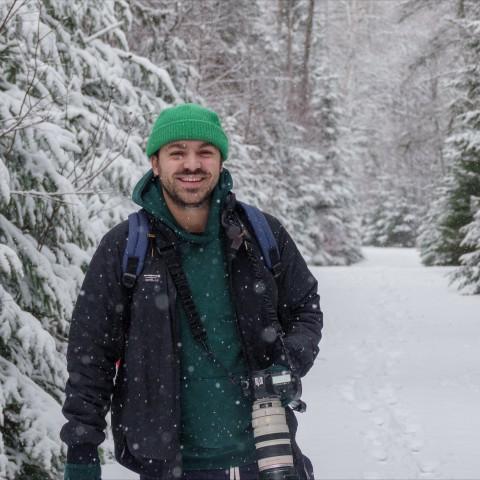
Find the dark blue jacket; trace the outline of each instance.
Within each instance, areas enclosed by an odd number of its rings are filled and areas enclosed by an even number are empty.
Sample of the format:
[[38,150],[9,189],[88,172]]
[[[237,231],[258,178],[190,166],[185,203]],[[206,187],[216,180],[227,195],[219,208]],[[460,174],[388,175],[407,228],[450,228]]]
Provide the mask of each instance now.
[[[61,430],[61,438],[68,446],[68,463],[87,463],[97,456],[97,446],[105,440],[106,414],[111,409],[116,460],[136,472],[168,479],[177,478],[181,469],[180,436],[181,414],[179,406],[180,376],[178,345],[179,333],[175,316],[176,291],[163,259],[152,249],[147,256],[142,274],[131,293],[121,283],[121,265],[128,232],[128,222],[122,222],[105,235],[93,257],[83,283],[72,317],[67,356],[69,376],[63,412],[68,421]],[[297,370],[302,377],[310,369],[317,354],[323,324],[316,281],[290,236],[276,218],[265,214],[279,246],[282,270],[276,281],[262,262],[267,292],[282,318],[290,324],[284,341]],[[265,315],[263,297],[254,291],[255,278],[246,251],[242,247],[231,262],[231,288],[242,345],[248,364],[252,371],[269,367],[279,354],[278,345],[272,341],[271,326]],[[302,456],[294,439],[297,425],[294,413],[287,407],[287,419],[290,426],[297,468],[303,471]],[[117,374],[115,363],[120,357],[122,361]]]

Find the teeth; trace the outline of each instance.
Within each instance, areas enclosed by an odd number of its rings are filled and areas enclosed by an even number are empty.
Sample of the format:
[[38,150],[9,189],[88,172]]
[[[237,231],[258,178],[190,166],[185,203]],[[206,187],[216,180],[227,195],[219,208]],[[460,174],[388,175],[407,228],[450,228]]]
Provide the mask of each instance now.
[[200,177],[180,177],[181,182],[182,181],[189,182],[197,182],[202,180],[202,178]]

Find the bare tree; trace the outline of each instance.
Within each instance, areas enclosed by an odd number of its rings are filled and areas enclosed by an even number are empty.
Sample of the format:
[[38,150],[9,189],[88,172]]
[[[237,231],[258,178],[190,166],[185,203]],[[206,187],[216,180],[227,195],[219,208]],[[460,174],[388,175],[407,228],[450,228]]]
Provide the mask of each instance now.
[[308,108],[310,76],[309,65],[310,55],[312,44],[312,35],[314,15],[314,8],[315,0],[309,0],[305,36],[303,62],[303,70],[301,86],[301,112],[304,116]]

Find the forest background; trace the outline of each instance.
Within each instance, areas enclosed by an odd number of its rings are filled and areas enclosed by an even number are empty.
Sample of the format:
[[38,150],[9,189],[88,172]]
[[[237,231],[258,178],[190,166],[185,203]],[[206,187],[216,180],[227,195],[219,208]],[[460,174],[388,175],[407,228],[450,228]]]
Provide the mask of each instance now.
[[[91,255],[103,234],[135,208],[129,199],[133,185],[150,166],[143,150],[153,121],[164,107],[188,101],[201,103],[219,112],[231,140],[231,154],[227,164],[233,175],[237,196],[281,218],[311,265],[349,265],[362,259],[361,245],[419,247],[425,265],[456,265],[452,280],[464,293],[480,293],[480,2],[471,0],[0,0],[0,479],[60,479],[65,452],[57,435],[64,420],[60,412],[66,378],[65,355],[70,315]],[[112,452],[107,442],[103,454],[108,458]]]

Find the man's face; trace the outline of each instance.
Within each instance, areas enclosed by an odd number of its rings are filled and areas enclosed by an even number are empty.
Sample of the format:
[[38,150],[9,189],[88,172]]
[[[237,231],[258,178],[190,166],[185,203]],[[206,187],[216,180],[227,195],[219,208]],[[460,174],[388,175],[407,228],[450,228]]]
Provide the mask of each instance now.
[[222,166],[220,151],[212,145],[201,141],[188,141],[175,141],[163,146],[156,156],[151,156],[152,169],[159,178],[164,192],[174,203],[183,208],[203,206],[208,201],[213,190],[218,182]]

